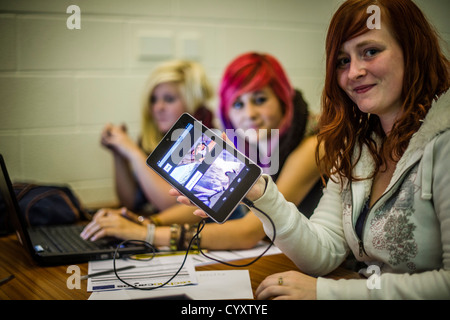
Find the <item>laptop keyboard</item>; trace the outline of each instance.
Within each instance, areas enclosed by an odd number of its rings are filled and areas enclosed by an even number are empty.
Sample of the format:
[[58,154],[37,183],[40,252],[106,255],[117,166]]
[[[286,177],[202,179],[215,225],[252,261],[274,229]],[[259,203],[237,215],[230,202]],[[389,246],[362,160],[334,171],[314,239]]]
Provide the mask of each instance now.
[[83,230],[84,226],[78,225],[67,225],[69,226],[48,227],[39,227],[39,232],[45,236],[53,245],[57,251],[62,252],[83,252],[88,251],[101,250],[107,248],[113,248],[107,240],[101,239],[94,242],[83,240],[80,236],[81,231]]

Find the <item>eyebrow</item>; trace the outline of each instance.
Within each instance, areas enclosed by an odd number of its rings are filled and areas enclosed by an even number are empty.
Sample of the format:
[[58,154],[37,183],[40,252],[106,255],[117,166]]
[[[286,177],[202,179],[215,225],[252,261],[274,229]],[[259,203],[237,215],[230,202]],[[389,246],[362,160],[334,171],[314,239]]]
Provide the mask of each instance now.
[[[261,89],[257,89],[259,90],[251,91],[252,96],[253,95],[262,94],[267,94],[265,90]],[[236,101],[240,100],[243,94],[242,94],[238,96],[233,100]]]
[[253,95],[258,94],[266,94],[266,91],[262,89],[258,89],[260,90],[253,91]]
[[[371,45],[376,44],[380,45],[383,44],[379,41],[375,40],[366,40],[361,42],[357,44],[356,43],[356,48],[359,49],[368,45]],[[338,52],[338,56],[339,54],[343,54],[345,53],[341,48]]]

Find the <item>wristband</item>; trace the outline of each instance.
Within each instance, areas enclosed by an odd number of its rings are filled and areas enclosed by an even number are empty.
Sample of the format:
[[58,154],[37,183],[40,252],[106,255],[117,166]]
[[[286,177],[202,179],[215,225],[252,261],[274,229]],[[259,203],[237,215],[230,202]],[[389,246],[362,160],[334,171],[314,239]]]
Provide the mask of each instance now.
[[154,240],[155,230],[156,226],[152,224],[148,224],[147,227],[147,232],[146,236],[145,241],[150,244],[153,244]]

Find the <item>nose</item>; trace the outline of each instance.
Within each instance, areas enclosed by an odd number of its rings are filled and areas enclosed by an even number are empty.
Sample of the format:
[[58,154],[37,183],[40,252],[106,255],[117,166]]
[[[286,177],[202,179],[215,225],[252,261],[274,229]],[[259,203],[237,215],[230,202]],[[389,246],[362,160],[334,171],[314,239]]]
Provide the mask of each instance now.
[[350,80],[357,80],[362,77],[364,77],[367,73],[364,62],[359,59],[355,58],[351,59],[348,76]]
[[255,119],[257,116],[257,108],[251,101],[247,101],[246,103],[245,101],[244,107],[245,113],[247,118],[250,119]]

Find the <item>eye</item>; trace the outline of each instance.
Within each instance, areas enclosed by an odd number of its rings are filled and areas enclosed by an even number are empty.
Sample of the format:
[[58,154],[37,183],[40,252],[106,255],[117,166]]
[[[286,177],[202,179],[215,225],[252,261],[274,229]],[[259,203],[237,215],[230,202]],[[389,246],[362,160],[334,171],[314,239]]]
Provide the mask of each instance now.
[[244,106],[243,102],[239,101],[235,101],[232,106],[235,109],[242,109]]
[[365,56],[370,58],[371,57],[375,56],[376,54],[380,52],[380,50],[375,48],[372,48],[365,51]]
[[257,105],[262,105],[267,101],[267,97],[263,96],[257,96],[252,100],[254,100],[254,104]]
[[337,67],[340,68],[345,68],[346,65],[350,63],[350,58],[346,57],[342,57],[337,59]]
[[167,103],[173,103],[176,99],[176,97],[172,95],[165,95],[164,97],[164,101]]

